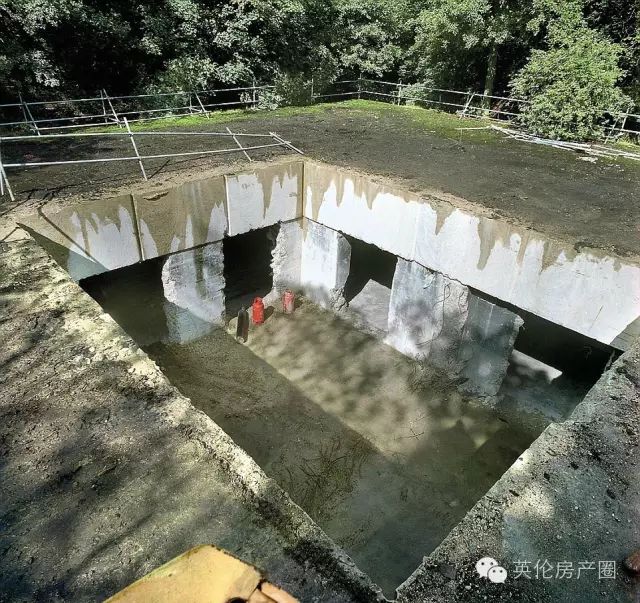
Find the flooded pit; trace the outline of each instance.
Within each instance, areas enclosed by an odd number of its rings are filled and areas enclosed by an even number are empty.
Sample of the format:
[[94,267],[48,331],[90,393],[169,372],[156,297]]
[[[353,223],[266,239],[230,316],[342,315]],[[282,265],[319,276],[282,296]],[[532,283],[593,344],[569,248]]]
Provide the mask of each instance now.
[[[445,371],[407,357],[343,318],[300,297],[295,314],[283,315],[275,302],[264,326],[253,326],[246,344],[235,342],[234,320],[188,341],[174,342],[171,325],[176,308],[164,297],[161,279],[163,262],[161,258],[86,279],[80,283],[129,333],[159,365],[170,381],[200,409],[221,426],[389,595],[441,541],[551,421],[568,415],[583,393],[573,386],[565,393],[554,390],[543,376],[544,365],[521,353],[513,359],[499,404],[491,406],[485,399],[464,393]],[[253,293],[245,287],[236,288],[237,297],[225,300],[229,309],[266,287],[261,280]],[[526,392],[539,405],[529,407],[520,392]],[[245,260],[236,258],[229,264],[246,267]],[[268,273],[259,260],[261,277]],[[267,236],[259,244],[268,245]]]

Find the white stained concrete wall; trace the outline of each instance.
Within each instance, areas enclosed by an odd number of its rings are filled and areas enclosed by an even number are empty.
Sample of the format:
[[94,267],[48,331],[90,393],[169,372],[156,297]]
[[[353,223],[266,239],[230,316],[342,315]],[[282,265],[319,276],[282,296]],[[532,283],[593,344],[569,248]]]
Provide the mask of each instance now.
[[344,305],[343,290],[349,273],[351,252],[350,246],[346,238],[338,232],[315,222],[311,220],[305,220],[303,226],[304,233],[302,247],[300,284],[307,297],[313,302],[325,308],[336,309]]
[[185,183],[173,188],[158,192],[146,194],[134,194],[134,201],[138,223],[143,259],[148,259],[222,240],[227,229],[225,181],[222,175],[206,179]]
[[94,201],[83,210],[72,208],[65,208],[53,211],[48,206],[23,223],[27,229],[54,259],[77,281],[90,276],[133,264],[141,260],[140,252],[132,202],[130,194],[114,198]]
[[302,216],[302,196],[303,162],[278,164],[248,172],[225,176],[226,186],[228,226],[228,234],[232,236],[281,222],[293,220]]
[[305,216],[420,264],[488,294],[594,339],[624,349],[631,338],[623,336],[640,315],[640,266],[588,250],[577,252],[569,245],[563,245],[547,239],[542,235],[501,221],[483,217],[441,202],[432,204],[409,193],[394,191],[367,178],[332,166],[307,162],[305,169]]
[[440,274],[431,271],[416,263],[399,259],[394,276],[389,313],[389,332],[385,341],[400,352],[416,358],[428,360],[430,364],[446,371],[452,378],[458,375],[467,379],[462,388],[477,395],[488,396],[496,395],[506,375],[510,356],[522,319],[512,312],[482,299],[469,292],[467,287]]
[[223,256],[222,243],[215,243],[168,256],[163,266],[162,277],[165,299],[165,310],[169,342],[183,343],[197,339],[205,335],[218,325],[223,324],[225,307],[224,290]]
[[472,215],[457,209],[451,213],[436,234],[437,215],[429,205],[424,205],[419,213],[418,228],[414,257],[416,261],[452,276],[479,290],[606,344],[611,344],[640,315],[640,267],[623,263],[611,257],[600,257],[593,252],[579,252],[499,221]]
[[354,174],[329,166],[309,162],[305,163],[305,188],[304,211],[305,217],[374,245],[402,258],[411,259],[414,246],[415,228],[420,201],[416,196],[398,194],[383,186],[376,184],[366,177]]

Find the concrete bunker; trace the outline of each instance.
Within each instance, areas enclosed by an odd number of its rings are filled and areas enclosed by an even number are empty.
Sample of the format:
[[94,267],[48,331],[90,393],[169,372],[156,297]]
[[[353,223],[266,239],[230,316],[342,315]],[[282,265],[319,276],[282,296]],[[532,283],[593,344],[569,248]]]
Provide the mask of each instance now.
[[[227,431],[295,501],[390,595],[551,422],[566,418],[620,346],[622,330],[596,312],[586,329],[582,316],[567,316],[537,300],[538,290],[553,267],[571,280],[575,262],[594,271],[588,279],[597,279],[610,263],[559,256],[533,278],[507,272],[515,265],[527,270],[526,260],[541,247],[534,241],[515,251],[523,263],[504,264],[501,279],[513,281],[508,295],[493,295],[503,285],[495,279],[494,254],[509,251],[516,238],[503,236],[492,243],[458,239],[460,266],[447,265],[456,254],[440,254],[438,238],[447,234],[448,218],[432,231],[425,227],[425,213],[435,209],[410,197],[397,201],[398,192],[364,193],[332,171],[318,184],[320,166],[312,163],[303,188],[300,168],[284,167],[225,177],[223,186],[186,187],[183,195],[173,192],[171,208],[193,202],[192,189],[224,192],[221,198],[205,195],[196,210],[175,213],[173,226],[150,219],[130,228],[126,207],[137,200],[118,199],[117,220],[72,214],[54,223],[74,243],[57,256],[93,297],[112,315],[162,368],[173,384]],[[236,343],[226,327],[240,305],[246,305],[258,294],[277,311],[262,328],[253,330],[246,346]],[[294,290],[305,299],[292,318],[278,313],[278,301],[285,288]],[[121,260],[102,236],[128,241]],[[484,283],[468,270],[468,255],[477,251],[471,264],[487,275]],[[163,216],[157,203],[147,215]],[[571,364],[561,349],[569,341]],[[410,238],[401,221],[413,224]],[[352,221],[341,215],[351,207]]]

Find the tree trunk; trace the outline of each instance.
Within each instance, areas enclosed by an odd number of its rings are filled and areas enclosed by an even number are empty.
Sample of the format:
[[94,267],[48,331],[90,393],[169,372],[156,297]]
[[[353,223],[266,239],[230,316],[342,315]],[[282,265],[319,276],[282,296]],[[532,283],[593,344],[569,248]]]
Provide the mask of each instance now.
[[488,59],[487,70],[486,74],[484,95],[483,102],[483,108],[487,110],[491,108],[491,99],[486,97],[493,94],[497,68],[498,52],[498,48],[497,44],[493,44],[490,49],[490,53]]

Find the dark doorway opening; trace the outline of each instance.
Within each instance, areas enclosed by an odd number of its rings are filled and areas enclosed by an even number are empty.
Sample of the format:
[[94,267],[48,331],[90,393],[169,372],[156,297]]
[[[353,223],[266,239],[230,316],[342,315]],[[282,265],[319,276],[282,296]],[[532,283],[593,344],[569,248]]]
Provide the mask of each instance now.
[[345,235],[351,247],[350,271],[344,289],[344,296],[347,303],[351,302],[365,287],[370,280],[390,290],[391,288],[397,262],[396,256],[373,245]]
[[263,297],[269,293],[273,286],[272,255],[279,229],[277,225],[226,238],[223,241],[224,269],[225,287],[224,291],[226,312],[229,317],[235,316],[241,307],[249,308],[255,296]]

